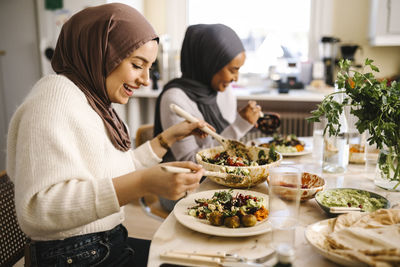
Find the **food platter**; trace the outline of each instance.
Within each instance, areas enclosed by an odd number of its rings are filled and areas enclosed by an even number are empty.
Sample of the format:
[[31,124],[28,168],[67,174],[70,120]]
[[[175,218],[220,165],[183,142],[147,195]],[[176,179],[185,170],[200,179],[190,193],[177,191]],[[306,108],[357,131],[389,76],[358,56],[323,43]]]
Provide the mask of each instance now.
[[[181,224],[190,229],[202,233],[216,236],[231,237],[236,237],[251,236],[263,234],[272,230],[271,226],[268,219],[263,220],[258,222],[255,226],[251,227],[229,228],[222,226],[215,226],[211,225],[208,221],[203,219],[199,219],[188,214],[188,208],[195,205],[195,199],[204,198],[211,198],[215,192],[222,191],[220,190],[211,190],[190,194],[185,198],[181,199],[175,206],[173,212],[176,218]],[[255,196],[264,198],[264,201],[267,206],[268,200],[268,195],[253,191],[234,189],[233,194],[239,193],[244,194],[250,194]]]
[[[285,157],[293,157],[306,155],[312,153],[312,148],[305,140],[300,137],[298,139],[304,142],[305,142],[306,146],[305,146],[303,151],[297,152],[280,152],[278,149],[277,151]],[[261,144],[267,143],[272,140],[272,137],[261,137],[263,138],[258,138],[250,141],[245,145],[250,146],[254,146],[252,145],[258,146]]]
[[334,219],[328,219],[326,220],[320,221],[311,225],[307,226],[305,232],[305,236],[307,240],[314,249],[320,254],[330,260],[336,263],[346,266],[359,267],[363,267],[368,265],[362,263],[351,258],[338,254],[333,251],[324,248],[323,243],[327,235],[332,232],[332,224]]

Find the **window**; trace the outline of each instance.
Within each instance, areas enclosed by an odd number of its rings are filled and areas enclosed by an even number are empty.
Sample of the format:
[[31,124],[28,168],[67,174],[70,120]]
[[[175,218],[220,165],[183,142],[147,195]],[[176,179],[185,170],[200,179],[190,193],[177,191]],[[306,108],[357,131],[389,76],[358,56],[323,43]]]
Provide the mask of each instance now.
[[283,65],[287,67],[288,63],[303,61],[309,59],[309,43],[311,0],[281,0],[277,1],[269,0],[188,0],[188,25],[203,23],[222,23],[231,27],[240,37],[245,47],[247,57],[245,65],[241,69],[241,73],[250,73],[267,74],[272,66],[279,68]]

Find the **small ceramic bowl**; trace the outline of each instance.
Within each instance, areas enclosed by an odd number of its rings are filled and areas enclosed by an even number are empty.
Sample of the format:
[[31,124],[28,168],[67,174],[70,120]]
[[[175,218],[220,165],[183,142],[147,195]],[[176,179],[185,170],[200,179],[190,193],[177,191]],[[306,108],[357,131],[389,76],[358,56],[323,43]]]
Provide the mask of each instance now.
[[[388,209],[386,208],[390,208],[390,204],[389,200],[382,196],[376,193],[364,190],[351,188],[331,188],[333,189],[329,189],[322,191],[324,192],[318,192],[315,197],[316,201],[321,208],[330,216],[332,217],[340,214],[342,213],[331,213],[329,208],[333,205],[326,205],[321,202],[324,197],[328,197],[332,195],[332,193],[338,192],[339,193],[343,191],[345,189],[347,193],[349,190],[354,191],[354,194],[360,193],[364,194],[369,195],[369,198],[373,200],[370,201],[376,201],[373,199],[376,199],[383,200],[384,204],[383,208]],[[358,199],[360,198],[355,195],[351,197],[353,198],[351,199]],[[362,204],[364,200],[361,199],[360,202],[362,206]],[[345,199],[344,195],[341,199]]]
[[[312,174],[307,172],[303,172],[302,175],[301,201],[305,201],[314,198],[317,193],[324,190],[325,184],[326,184],[324,179],[316,174]],[[289,185],[288,186],[284,186],[284,181],[282,181],[283,185],[283,186],[279,187],[279,190],[276,192],[281,196],[288,199],[294,199],[295,193],[295,189]],[[269,183],[269,179],[267,179],[268,184]]]

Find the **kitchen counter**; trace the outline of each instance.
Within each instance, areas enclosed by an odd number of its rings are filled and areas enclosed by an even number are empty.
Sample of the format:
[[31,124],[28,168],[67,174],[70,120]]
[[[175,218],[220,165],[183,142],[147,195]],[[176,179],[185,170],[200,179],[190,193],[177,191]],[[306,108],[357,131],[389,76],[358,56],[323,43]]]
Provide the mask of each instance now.
[[[301,101],[306,102],[321,102],[324,97],[327,93],[333,92],[332,89],[325,90],[320,90],[308,87],[307,89],[299,89],[291,90],[286,94],[280,94],[277,89],[273,88],[269,89],[254,88],[244,89],[233,89],[236,95],[238,100],[251,100],[262,101],[266,100],[273,101],[290,101],[297,102]],[[161,91],[161,89],[155,90],[148,88],[143,88],[133,94],[132,98],[145,98],[152,99],[157,98]]]
[[[286,94],[279,94],[277,89],[273,88],[263,88],[233,89],[237,97],[238,107],[242,107],[246,105],[249,100],[255,100],[261,106],[263,111],[276,112],[282,114],[287,113],[308,114],[317,107],[317,106],[327,94],[333,92],[333,88],[325,89],[319,89],[307,87],[306,89],[301,89],[291,90]],[[129,102],[127,108],[127,120],[131,133],[134,135],[140,125],[147,124],[152,124],[154,120],[155,103],[157,98],[161,91],[161,89],[155,90],[148,88],[144,88],[134,92],[132,98]]]

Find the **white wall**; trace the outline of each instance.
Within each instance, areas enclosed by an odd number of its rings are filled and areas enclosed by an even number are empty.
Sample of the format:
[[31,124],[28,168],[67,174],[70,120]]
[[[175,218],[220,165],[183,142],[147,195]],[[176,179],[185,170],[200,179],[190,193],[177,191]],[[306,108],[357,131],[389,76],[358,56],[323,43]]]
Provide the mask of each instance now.
[[[5,50],[5,55],[1,57],[0,62],[1,66],[0,70],[2,79],[2,94],[4,98],[0,111],[5,119],[7,125],[16,108],[22,101],[33,85],[40,77],[40,70],[38,48],[36,36],[36,27],[34,1],[14,0],[12,1],[0,1],[0,50]],[[3,137],[0,146],[0,170],[5,168],[5,145]],[[2,138],[6,133],[7,129],[0,128]]]
[[354,43],[359,45],[363,48],[355,53],[355,60],[359,63],[363,63],[366,57],[375,60],[374,64],[378,66],[380,70],[378,77],[389,77],[396,74],[400,74],[400,46],[373,47],[369,43],[369,27],[370,5],[370,1],[364,0],[334,0],[333,10],[332,33],[336,36],[340,38],[343,43]]

